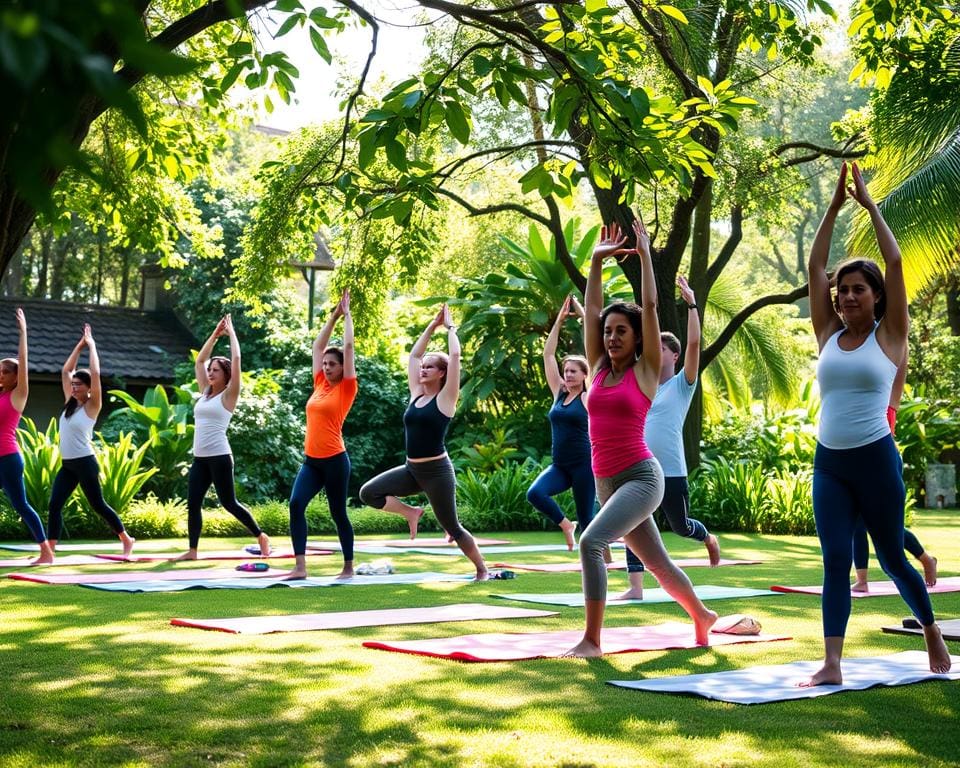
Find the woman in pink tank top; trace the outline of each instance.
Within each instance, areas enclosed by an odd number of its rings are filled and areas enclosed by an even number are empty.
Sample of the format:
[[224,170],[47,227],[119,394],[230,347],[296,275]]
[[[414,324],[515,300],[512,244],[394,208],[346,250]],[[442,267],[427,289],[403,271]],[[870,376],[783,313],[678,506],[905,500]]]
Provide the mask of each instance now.
[[[600,242],[594,250],[586,287],[584,328],[585,348],[594,376],[587,402],[593,468],[601,508],[580,538],[586,625],[583,639],[566,654],[570,656],[589,657],[602,655],[600,639],[606,602],[607,572],[604,556],[611,542],[622,537],[655,576],[662,588],[685,609],[693,620],[696,642],[705,646],[717,615],[706,608],[696,595],[689,580],[667,555],[652,517],[663,496],[663,476],[659,465],[645,444],[643,433],[646,417],[659,383],[661,349],[656,288],[648,233],[641,221],[633,222],[636,247],[630,249],[617,223],[603,228]],[[603,310],[602,269],[606,257],[638,254],[642,272],[642,308],[635,304],[618,302]]]
[[27,501],[23,476],[24,463],[16,440],[16,430],[27,401],[28,391],[27,327],[23,309],[17,308],[16,317],[19,328],[19,344],[18,357],[0,360],[0,485],[10,502],[30,531],[33,538],[40,547],[40,556],[34,560],[33,564],[45,564],[54,562],[54,553],[47,539],[40,517]]

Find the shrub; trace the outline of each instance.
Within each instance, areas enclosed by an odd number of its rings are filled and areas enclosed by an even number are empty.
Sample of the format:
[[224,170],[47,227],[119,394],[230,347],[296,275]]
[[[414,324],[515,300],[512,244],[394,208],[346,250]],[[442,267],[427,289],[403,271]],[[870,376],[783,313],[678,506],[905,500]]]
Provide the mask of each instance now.
[[[52,417],[45,432],[40,432],[31,418],[24,417],[16,433],[24,463],[24,480],[27,498],[32,507],[42,515],[48,508],[53,481],[60,467],[61,461],[59,443],[58,421]],[[77,509],[76,496],[71,496],[64,510],[64,518],[68,518],[68,513]]]
[[159,538],[172,538],[185,537],[187,533],[187,504],[181,500],[162,501],[153,494],[149,494],[143,499],[135,500],[131,503],[123,517],[124,524],[130,534],[138,539]]
[[502,530],[543,530],[544,518],[526,501],[526,492],[540,471],[540,467],[530,459],[522,463],[515,462],[507,463],[498,469],[488,472],[478,472],[468,469],[458,475],[458,501],[462,507],[460,514],[461,521],[468,529],[481,531]]

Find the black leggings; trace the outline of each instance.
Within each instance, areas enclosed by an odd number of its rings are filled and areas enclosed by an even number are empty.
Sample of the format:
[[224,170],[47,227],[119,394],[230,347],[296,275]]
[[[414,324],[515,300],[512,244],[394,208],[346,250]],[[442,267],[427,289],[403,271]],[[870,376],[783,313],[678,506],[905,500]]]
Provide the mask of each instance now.
[[220,504],[229,512],[257,538],[262,532],[249,510],[236,500],[233,473],[234,466],[232,454],[209,457],[195,457],[188,476],[188,523],[189,549],[197,549],[202,529],[202,505],[205,496],[212,483],[214,485]]
[[99,467],[95,455],[90,455],[73,459],[63,459],[61,467],[53,482],[49,507],[48,534],[50,539],[57,540],[62,538],[63,520],[62,511],[67,500],[78,485],[92,508],[104,520],[114,533],[118,535],[124,532],[124,527],[116,511],[105,502],[99,480]]
[[423,462],[407,462],[403,465],[386,471],[367,482],[360,490],[360,498],[367,505],[381,510],[386,503],[386,496],[404,497],[423,492],[427,497],[437,520],[446,533],[458,542],[467,533],[458,520],[456,506],[456,480],[453,466],[448,456],[439,459]]

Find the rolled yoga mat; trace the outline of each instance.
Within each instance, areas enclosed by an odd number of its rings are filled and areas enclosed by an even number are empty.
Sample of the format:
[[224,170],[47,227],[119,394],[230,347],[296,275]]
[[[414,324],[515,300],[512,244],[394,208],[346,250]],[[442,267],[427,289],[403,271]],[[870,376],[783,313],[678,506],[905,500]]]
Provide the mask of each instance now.
[[[364,647],[461,661],[480,662],[512,661],[560,657],[583,638],[583,629],[541,633],[494,633],[422,640],[386,642],[368,641],[363,643]],[[601,636],[601,644],[604,654],[677,649],[700,648],[695,641],[693,626],[689,623],[668,622],[651,626],[605,628]],[[710,633],[710,646],[785,640],[789,637],[763,634],[748,636]]]
[[287,581],[282,579],[236,577],[221,579],[199,579],[179,581],[150,581],[119,583],[82,583],[78,586],[112,592],[177,592],[198,589],[258,589],[280,587],[300,588],[317,587],[337,587],[454,582],[468,583],[475,581],[475,576],[430,572],[400,574],[356,576],[348,580],[339,580],[335,577],[321,577]]
[[431,607],[376,610],[214,619],[197,619],[175,618],[170,621],[173,625],[240,634],[259,634],[412,624],[542,617],[557,616],[557,612],[469,603]]
[[[491,594],[491,597],[509,600],[570,607],[584,607],[584,600],[582,592],[572,593],[511,593]],[[704,601],[765,596],[773,596],[778,594],[769,590],[709,585],[696,585],[694,589],[697,596]],[[673,598],[660,588],[644,590],[644,600],[612,600],[608,595],[607,606],[627,605],[638,605],[674,602]]]
[[[851,598],[862,598],[886,596],[898,596],[899,594],[894,583],[890,581],[870,582],[869,586],[870,592],[851,592]],[[943,593],[960,591],[960,576],[939,578],[936,585],[932,587],[926,587],[928,594]],[[818,585],[806,586],[794,586],[772,585],[771,590],[783,593],[796,593],[816,595],[822,594],[822,586]]]
[[[532,564],[496,562],[493,567],[532,572],[582,572],[582,565],[579,560],[561,563]],[[674,564],[680,568],[693,567],[712,567],[708,558],[693,558],[691,559],[673,559]],[[741,565],[752,565],[759,564],[763,561],[747,560],[722,560],[714,567]],[[608,570],[625,570],[627,566],[622,562],[607,564]]]
[[171,581],[228,578],[278,578],[290,573],[290,570],[277,570],[244,572],[233,569],[174,569],[166,571],[119,571],[112,573],[80,573],[58,574],[8,573],[8,578],[45,584],[76,585],[154,581]]
[[960,680],[960,656],[952,656],[953,670],[947,674],[930,673],[927,654],[922,651],[906,651],[881,657],[845,658],[842,663],[843,684],[801,688],[796,684],[810,677],[822,667],[823,661],[801,661],[781,665],[761,666],[729,671],[657,678],[636,681],[614,680],[608,681],[610,685],[651,692],[698,695],[710,699],[740,704],[757,704],[798,699],[813,698],[851,690],[862,690],[877,686],[894,686],[929,680]]

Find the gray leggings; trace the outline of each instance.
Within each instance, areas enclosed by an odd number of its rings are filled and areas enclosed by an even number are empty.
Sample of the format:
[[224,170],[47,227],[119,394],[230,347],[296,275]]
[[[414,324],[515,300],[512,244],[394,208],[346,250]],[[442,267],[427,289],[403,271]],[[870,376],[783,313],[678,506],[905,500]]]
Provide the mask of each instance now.
[[662,471],[656,459],[651,458],[635,464],[610,478],[596,478],[597,494],[602,506],[582,535],[579,543],[582,566],[583,593],[586,600],[606,600],[607,586],[607,568],[603,557],[609,544],[621,536],[626,537],[629,547],[638,555],[666,592],[672,595],[678,590],[693,589],[689,579],[669,558],[652,515],[659,505],[663,496],[664,484]]
[[448,535],[458,542],[467,533],[458,520],[456,506],[456,480],[453,466],[448,456],[425,462],[407,462],[403,465],[383,472],[363,485],[360,490],[360,498],[366,505],[381,510],[386,503],[386,496],[404,497],[422,492],[426,495],[438,522]]

